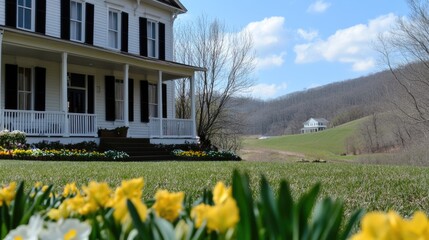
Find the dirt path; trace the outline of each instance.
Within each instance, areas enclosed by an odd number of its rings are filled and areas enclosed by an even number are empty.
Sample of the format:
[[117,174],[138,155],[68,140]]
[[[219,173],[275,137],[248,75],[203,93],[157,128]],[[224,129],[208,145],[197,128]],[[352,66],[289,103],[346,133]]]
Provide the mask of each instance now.
[[269,149],[248,148],[244,148],[240,150],[240,156],[241,156],[243,160],[250,161],[295,161],[298,159],[304,158],[304,155],[300,153],[285,151]]

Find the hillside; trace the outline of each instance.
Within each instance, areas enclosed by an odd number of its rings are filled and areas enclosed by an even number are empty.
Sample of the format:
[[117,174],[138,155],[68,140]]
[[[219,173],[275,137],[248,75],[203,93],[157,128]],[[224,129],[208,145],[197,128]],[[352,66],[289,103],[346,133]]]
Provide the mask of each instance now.
[[273,137],[266,139],[251,138],[249,137],[245,138],[243,144],[243,149],[247,149],[251,148],[256,149],[270,149],[300,153],[310,158],[333,159],[349,159],[349,156],[341,156],[341,154],[346,152],[345,147],[345,140],[355,132],[359,125],[363,122],[365,118],[362,118],[321,132],[306,134],[288,135]]
[[307,90],[286,95],[277,99],[266,101],[251,99],[235,99],[235,106],[240,106],[232,109],[245,117],[244,124],[247,128],[243,130],[243,134],[248,135],[279,135],[299,133],[299,129],[302,128],[302,123],[311,117],[324,118],[328,119],[331,123],[334,126],[367,116],[382,109],[384,111],[388,109],[387,100],[388,87],[392,84],[390,72],[386,71],[364,77],[330,84],[320,87]]

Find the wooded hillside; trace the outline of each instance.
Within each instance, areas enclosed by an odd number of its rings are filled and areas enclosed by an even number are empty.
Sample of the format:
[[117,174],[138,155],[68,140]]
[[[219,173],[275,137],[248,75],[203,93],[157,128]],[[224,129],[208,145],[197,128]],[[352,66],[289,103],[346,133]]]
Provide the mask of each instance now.
[[331,125],[335,126],[377,112],[382,108],[383,111],[388,110],[387,97],[389,85],[392,84],[391,76],[391,71],[384,71],[375,74],[350,80],[330,84],[320,87],[294,93],[286,95],[277,99],[266,101],[251,99],[235,99],[233,109],[240,114],[245,116],[243,121],[245,128],[243,134],[279,135],[299,133],[302,123],[311,117],[324,118],[329,120]]

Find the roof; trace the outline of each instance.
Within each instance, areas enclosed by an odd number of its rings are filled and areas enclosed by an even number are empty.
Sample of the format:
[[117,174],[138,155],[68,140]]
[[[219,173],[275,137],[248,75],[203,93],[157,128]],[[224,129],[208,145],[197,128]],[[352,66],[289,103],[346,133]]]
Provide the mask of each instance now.
[[187,10],[182,3],[178,0],[155,0],[162,3],[176,8],[184,12],[188,11]]
[[304,124],[306,124],[312,119],[318,122],[324,123],[328,123],[329,121],[324,118],[311,118],[302,124],[306,125]]

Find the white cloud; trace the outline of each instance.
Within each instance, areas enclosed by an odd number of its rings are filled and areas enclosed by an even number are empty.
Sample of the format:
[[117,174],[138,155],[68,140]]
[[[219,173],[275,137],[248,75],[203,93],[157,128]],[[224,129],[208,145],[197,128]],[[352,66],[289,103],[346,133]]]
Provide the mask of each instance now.
[[247,93],[251,95],[253,97],[263,99],[268,99],[272,98],[277,97],[279,92],[288,88],[286,83],[276,84],[268,84],[262,83],[253,86],[248,89]]
[[284,26],[285,18],[278,16],[271,17],[262,19],[264,20],[249,23],[243,30],[251,34],[253,38],[254,44],[255,49],[268,48],[278,44],[282,41],[283,37],[282,36],[284,32]]
[[330,36],[325,40],[319,39],[315,41],[303,44],[296,45],[294,48],[296,54],[295,63],[308,63],[323,60],[334,62],[351,63],[354,71],[364,71],[374,67],[375,63],[374,57],[375,52],[372,46],[379,35],[388,31],[397,18],[394,14],[388,14],[369,21],[369,24],[360,24],[344,29],[337,30],[336,33]]
[[322,13],[326,11],[331,5],[331,3],[325,2],[322,0],[317,0],[317,1],[313,3],[308,7],[307,12],[314,13]]
[[286,52],[283,52],[279,54],[272,54],[267,56],[257,57],[256,56],[255,62],[256,68],[259,69],[264,69],[273,67],[277,67],[282,66],[284,62],[284,58],[286,54]]
[[298,35],[303,39],[308,41],[312,41],[314,39],[318,37],[318,31],[316,30],[311,30],[307,31],[303,29],[302,30],[301,28],[297,30]]

